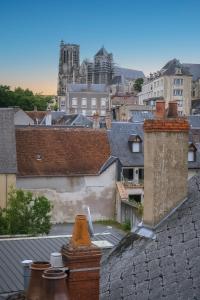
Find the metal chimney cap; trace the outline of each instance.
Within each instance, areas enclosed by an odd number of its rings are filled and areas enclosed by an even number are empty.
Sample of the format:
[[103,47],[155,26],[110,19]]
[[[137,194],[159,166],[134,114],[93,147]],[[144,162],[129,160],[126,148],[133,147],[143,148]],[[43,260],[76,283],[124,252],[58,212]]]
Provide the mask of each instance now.
[[31,260],[24,260],[20,262],[24,265],[29,265],[33,263],[33,261]]

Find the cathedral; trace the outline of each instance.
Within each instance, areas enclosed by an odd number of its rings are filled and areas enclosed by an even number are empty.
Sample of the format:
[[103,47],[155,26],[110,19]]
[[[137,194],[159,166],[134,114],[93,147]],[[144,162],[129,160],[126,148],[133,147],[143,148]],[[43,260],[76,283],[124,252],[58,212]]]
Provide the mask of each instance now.
[[110,85],[114,74],[113,57],[112,53],[108,53],[104,47],[103,47],[96,53],[94,57],[93,63],[86,59],[85,59],[80,66],[80,46],[75,44],[66,44],[61,40],[60,49],[59,63],[58,84],[58,89],[57,93],[59,97],[60,96],[65,95],[67,91],[67,85],[73,83],[96,84],[103,84]]

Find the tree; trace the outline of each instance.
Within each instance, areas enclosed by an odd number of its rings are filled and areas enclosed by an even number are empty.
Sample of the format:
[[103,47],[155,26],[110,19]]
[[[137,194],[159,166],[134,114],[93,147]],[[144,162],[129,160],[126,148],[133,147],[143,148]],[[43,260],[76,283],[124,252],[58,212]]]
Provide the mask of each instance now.
[[137,92],[141,92],[142,88],[142,83],[143,85],[144,79],[143,78],[139,78],[137,79],[136,79],[134,84],[134,88]]
[[52,97],[50,96],[44,96],[40,94],[35,94],[31,91],[29,89],[25,89],[25,90],[19,87],[17,88],[13,91],[11,91],[9,86],[6,86],[0,85],[0,107],[19,106],[21,109],[29,111],[34,109],[34,106],[37,106],[37,109],[41,111],[42,110],[46,110],[47,108],[48,103]]
[[51,227],[50,220],[50,214],[52,206],[47,198],[43,196],[35,196],[30,192],[26,192],[22,190],[16,190],[12,189],[9,195],[8,205],[6,209],[0,209],[0,234],[39,234],[48,233]]

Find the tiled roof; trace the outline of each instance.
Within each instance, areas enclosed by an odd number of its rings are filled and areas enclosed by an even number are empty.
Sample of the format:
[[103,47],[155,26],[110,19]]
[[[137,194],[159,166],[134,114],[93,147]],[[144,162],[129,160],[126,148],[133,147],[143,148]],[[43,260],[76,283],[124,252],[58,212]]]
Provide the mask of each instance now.
[[200,64],[193,64],[187,63],[183,63],[183,66],[187,68],[188,68],[189,72],[193,75],[193,80],[198,80],[196,79],[200,78]]
[[26,111],[26,112],[30,118],[34,121],[35,124],[40,124],[44,117],[47,115],[48,111]]
[[97,56],[107,56],[108,54],[107,50],[104,48],[104,45],[103,47],[99,49],[99,51],[94,55]]
[[191,126],[191,128],[200,128],[200,115],[191,115],[188,117],[189,121],[189,122]]
[[9,174],[12,173],[16,173],[17,169],[16,162],[16,153],[15,138],[14,117],[14,110],[11,108],[1,108],[0,111],[0,174],[4,174],[5,173]]
[[192,76],[189,70],[189,68],[179,62],[179,60],[175,59],[173,59],[169,61],[161,70],[162,75],[166,75],[170,76],[171,75],[175,75],[176,73],[177,68],[181,69],[181,74],[179,75],[183,75]]
[[108,131],[108,135],[111,147],[112,155],[118,158],[120,162],[123,166],[143,166],[144,162],[143,151],[143,142],[142,145],[142,151],[138,153],[133,153],[128,142],[130,135],[135,134],[139,135],[142,140],[143,140],[143,124],[132,123],[128,122],[114,122],[113,121],[111,130]]
[[196,176],[191,179],[189,186],[189,190],[188,199],[168,218],[155,230],[156,238],[155,240],[142,237],[132,233],[125,237],[117,247],[113,251],[108,258],[103,262],[101,270],[101,300],[109,300],[113,299],[118,300],[155,300],[159,299],[174,300],[183,300],[200,299],[200,200],[200,177]]
[[114,70],[115,75],[118,76],[122,76],[126,79],[133,80],[139,78],[143,78],[145,77],[143,72],[138,70],[128,69],[130,68],[115,67]]
[[77,83],[73,84],[68,84],[68,91],[71,92],[92,92],[103,93],[108,92],[108,87],[104,84],[80,84]]
[[60,176],[81,175],[85,174],[92,175],[98,174],[101,168],[110,156],[110,148],[106,131],[81,128],[77,129],[61,128],[39,128],[27,127],[25,128],[16,128],[16,143],[17,153],[18,175],[21,176]]

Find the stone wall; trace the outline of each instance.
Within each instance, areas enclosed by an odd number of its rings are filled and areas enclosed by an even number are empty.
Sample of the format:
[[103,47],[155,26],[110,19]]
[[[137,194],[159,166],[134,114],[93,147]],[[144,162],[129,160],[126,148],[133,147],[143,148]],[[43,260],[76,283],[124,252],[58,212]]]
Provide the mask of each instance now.
[[115,203],[115,186],[116,168],[116,164],[114,163],[100,175],[96,176],[64,177],[17,177],[17,187],[31,191],[35,194],[40,195],[44,195],[53,203],[52,220],[53,223],[73,222],[76,215],[82,213],[86,213],[86,207],[89,205],[93,220],[106,219],[114,219]]

